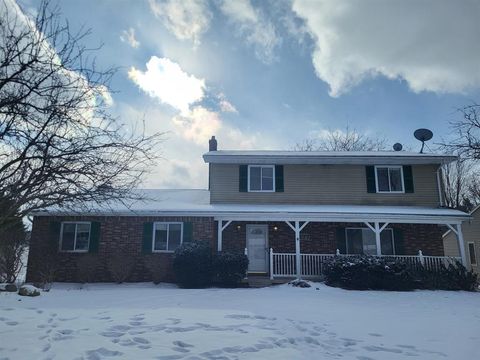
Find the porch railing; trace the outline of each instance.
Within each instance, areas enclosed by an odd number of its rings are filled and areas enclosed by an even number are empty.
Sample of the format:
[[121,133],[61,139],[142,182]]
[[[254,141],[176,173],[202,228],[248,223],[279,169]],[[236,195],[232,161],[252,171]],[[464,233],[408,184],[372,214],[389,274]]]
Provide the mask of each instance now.
[[[430,270],[439,270],[442,265],[448,266],[449,264],[453,264],[457,261],[461,261],[461,257],[429,256],[424,256],[420,250],[418,255],[380,255],[379,257],[395,260],[400,259],[413,268],[422,266]],[[270,248],[270,274],[271,278],[278,277],[297,277],[296,253],[276,253]],[[335,254],[300,254],[300,258],[301,276],[307,278],[313,278],[322,276],[325,264],[328,260],[335,256]],[[342,255],[339,256],[356,256],[354,255]]]

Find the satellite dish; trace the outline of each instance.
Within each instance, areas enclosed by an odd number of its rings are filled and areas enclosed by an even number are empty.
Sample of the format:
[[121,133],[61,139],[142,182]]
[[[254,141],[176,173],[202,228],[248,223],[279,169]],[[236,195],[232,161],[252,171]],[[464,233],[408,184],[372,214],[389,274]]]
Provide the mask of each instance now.
[[422,146],[420,152],[421,153],[423,153],[424,146],[426,141],[432,139],[433,135],[432,131],[428,129],[421,128],[414,131],[414,137],[418,140],[422,142]]
[[397,152],[402,150],[403,148],[402,144],[400,143],[395,143],[393,146],[394,151],[398,151]]

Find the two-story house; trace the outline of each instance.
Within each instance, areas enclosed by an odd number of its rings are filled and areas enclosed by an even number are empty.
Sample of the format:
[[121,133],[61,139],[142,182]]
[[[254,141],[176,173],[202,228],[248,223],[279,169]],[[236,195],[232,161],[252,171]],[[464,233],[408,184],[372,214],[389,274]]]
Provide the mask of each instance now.
[[[74,212],[56,208],[34,212],[27,276],[28,281],[36,281],[49,250],[53,247],[58,265],[56,281],[78,281],[77,259],[90,253],[98,258],[97,281],[111,281],[106,264],[110,256],[120,249],[136,259],[130,281],[146,281],[152,278],[146,266],[147,259],[158,261],[164,272],[164,281],[174,280],[171,268],[173,253],[180,244],[189,241],[208,241],[215,251],[245,252],[249,259],[249,274],[261,274],[271,277],[320,276],[325,259],[334,255],[365,254],[400,257],[406,261],[418,261],[433,267],[448,260],[444,255],[442,233],[447,226],[456,235],[460,250],[464,249],[461,225],[469,216],[461,211],[444,208],[442,198],[441,165],[455,160],[454,156],[397,151],[355,152],[243,151],[219,151],[214,136],[209,143],[209,150],[203,157],[209,168],[209,190],[143,190],[148,200],[135,202],[128,207],[121,204],[96,205],[87,211]],[[463,251],[459,256],[465,263],[465,255]]]

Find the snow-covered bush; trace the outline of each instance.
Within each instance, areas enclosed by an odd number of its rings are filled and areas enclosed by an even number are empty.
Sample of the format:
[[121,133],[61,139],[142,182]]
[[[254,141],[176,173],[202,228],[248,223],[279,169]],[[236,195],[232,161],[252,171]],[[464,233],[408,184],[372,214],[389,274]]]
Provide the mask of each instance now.
[[394,290],[403,291],[417,289],[444,290],[456,290],[475,291],[477,280],[477,275],[467,269],[459,262],[451,264],[447,267],[442,266],[434,271],[418,265],[411,267],[400,259],[388,259],[369,256],[337,256],[325,265],[325,281],[327,285],[346,289],[367,290]]
[[224,286],[235,286],[245,277],[248,266],[248,257],[242,253],[221,252],[221,253],[216,254],[213,260],[213,265],[215,277],[215,281]]
[[175,252],[173,262],[173,268],[177,282],[180,286],[188,288],[198,288],[205,287],[211,284],[212,280],[212,252],[210,246],[205,242],[196,241],[182,244]]
[[354,256],[356,257],[335,256],[332,260],[327,263],[324,270],[326,284],[330,286],[339,287],[346,289],[363,290],[390,290],[405,291],[415,289],[416,285],[413,277],[405,263],[398,261],[369,256]]
[[472,271],[468,271],[458,260],[455,264],[451,264],[447,267],[443,265],[435,271],[420,267],[415,271],[414,276],[418,279],[421,284],[423,289],[438,290],[456,290],[475,291],[477,286],[478,276]]

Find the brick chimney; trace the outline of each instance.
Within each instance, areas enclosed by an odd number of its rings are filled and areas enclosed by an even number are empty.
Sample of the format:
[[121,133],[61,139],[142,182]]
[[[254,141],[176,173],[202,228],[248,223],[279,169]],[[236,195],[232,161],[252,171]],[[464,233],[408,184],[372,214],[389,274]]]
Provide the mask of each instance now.
[[209,141],[209,151],[217,151],[217,139],[216,141],[215,136],[212,136],[210,140]]

